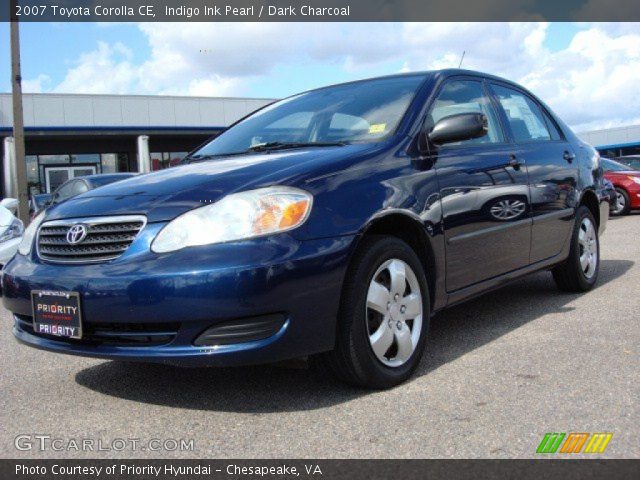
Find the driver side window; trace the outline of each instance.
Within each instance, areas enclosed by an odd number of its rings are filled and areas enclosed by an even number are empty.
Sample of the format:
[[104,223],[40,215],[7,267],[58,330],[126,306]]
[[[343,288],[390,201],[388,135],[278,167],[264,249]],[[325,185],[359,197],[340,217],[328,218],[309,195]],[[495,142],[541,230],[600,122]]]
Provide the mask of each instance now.
[[498,121],[496,113],[480,82],[471,80],[453,80],[445,84],[434,102],[427,119],[427,130],[430,131],[437,122],[443,118],[453,115],[465,113],[481,113],[486,116],[488,124],[488,134],[478,138],[447,144],[449,145],[465,145],[491,143],[499,143],[504,141],[504,137]]

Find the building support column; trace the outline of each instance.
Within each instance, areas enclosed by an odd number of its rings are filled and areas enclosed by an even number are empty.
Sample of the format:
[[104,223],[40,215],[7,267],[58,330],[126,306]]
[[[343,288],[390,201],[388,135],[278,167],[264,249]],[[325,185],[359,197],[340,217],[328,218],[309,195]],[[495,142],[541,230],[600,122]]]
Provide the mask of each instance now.
[[17,198],[17,186],[16,163],[15,141],[13,137],[5,137],[3,143],[3,190],[5,198]]
[[138,171],[141,173],[149,173],[151,170],[151,165],[149,149],[149,137],[145,135],[137,136],[137,145],[138,167]]

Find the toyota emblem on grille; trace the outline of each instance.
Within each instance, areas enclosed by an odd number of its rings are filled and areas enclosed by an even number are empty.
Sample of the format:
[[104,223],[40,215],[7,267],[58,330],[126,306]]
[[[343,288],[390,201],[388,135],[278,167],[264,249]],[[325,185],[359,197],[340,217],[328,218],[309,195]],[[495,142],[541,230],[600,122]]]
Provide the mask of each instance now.
[[83,241],[87,234],[87,227],[82,224],[76,224],[71,227],[67,232],[66,237],[67,243],[74,245],[79,243]]

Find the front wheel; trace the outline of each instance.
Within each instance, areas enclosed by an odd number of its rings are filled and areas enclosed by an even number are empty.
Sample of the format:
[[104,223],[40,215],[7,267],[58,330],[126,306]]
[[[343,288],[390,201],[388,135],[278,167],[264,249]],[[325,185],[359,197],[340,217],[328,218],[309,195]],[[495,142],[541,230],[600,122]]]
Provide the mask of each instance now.
[[426,277],[421,263],[415,252],[404,242],[394,237],[382,236],[372,236],[364,239],[355,255],[345,279],[336,334],[336,345],[333,351],[315,356],[310,359],[312,367],[321,369],[350,384],[370,388],[388,388],[403,382],[413,373],[421,358],[429,322],[430,307]]
[[611,215],[616,216],[627,215],[630,210],[630,200],[628,195],[626,191],[620,188],[616,188],[616,204],[611,211]]
[[555,267],[552,271],[554,279],[559,289],[570,292],[582,292],[590,290],[595,285],[599,270],[599,242],[597,225],[591,211],[585,206],[580,206],[577,211],[569,257],[561,264]]

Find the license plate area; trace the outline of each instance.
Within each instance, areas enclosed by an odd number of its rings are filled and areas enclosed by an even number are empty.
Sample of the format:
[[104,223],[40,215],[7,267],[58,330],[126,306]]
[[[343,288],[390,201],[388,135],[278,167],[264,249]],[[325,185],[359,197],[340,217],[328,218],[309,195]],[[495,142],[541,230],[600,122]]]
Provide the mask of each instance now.
[[80,304],[80,296],[78,292],[65,292],[41,290],[31,291],[33,318],[33,328],[35,333],[60,337],[82,339],[82,318]]

